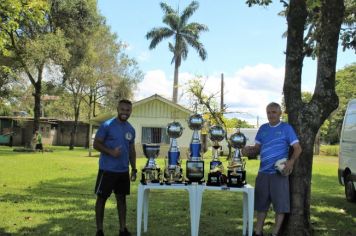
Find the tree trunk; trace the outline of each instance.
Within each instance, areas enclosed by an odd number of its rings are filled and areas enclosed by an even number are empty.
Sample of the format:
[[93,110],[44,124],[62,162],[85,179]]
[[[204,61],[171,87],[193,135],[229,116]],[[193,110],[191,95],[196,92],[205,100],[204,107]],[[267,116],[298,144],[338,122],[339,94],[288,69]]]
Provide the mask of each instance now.
[[174,73],[173,93],[173,95],[172,99],[173,103],[177,103],[178,91],[178,80],[179,68],[179,64],[176,60],[175,64]]
[[320,128],[316,135],[316,137],[314,143],[314,155],[319,155],[320,153]]
[[80,101],[77,101],[77,100],[79,96],[77,95],[75,99],[76,102],[75,103],[73,106],[74,106],[74,122],[71,133],[70,141],[69,150],[74,150],[74,147],[76,142],[76,138],[78,123],[79,119],[80,107]]
[[42,76],[43,66],[39,67],[38,68],[38,75],[37,82],[33,83],[33,84],[35,91],[33,95],[35,104],[34,105],[34,118],[33,129],[33,133],[37,130],[39,130],[40,121],[41,113],[41,104],[42,86]]
[[296,131],[300,141],[303,151],[295,166],[294,170],[290,178],[291,204],[291,212],[286,218],[281,230],[281,235],[303,236],[312,234],[312,229],[310,221],[310,204],[313,149],[315,137],[320,127],[333,110],[337,108],[338,100],[335,90],[335,79],[338,39],[344,11],[344,5],[343,0],[323,0],[320,11],[321,16],[320,23],[318,43],[318,63],[316,84],[312,100],[306,104],[301,101],[301,75],[304,57],[303,50],[303,36],[307,14],[306,8],[306,4],[304,0],[291,0],[287,17],[288,25],[288,31],[286,57],[286,67],[284,89],[285,100],[289,123],[293,126]]

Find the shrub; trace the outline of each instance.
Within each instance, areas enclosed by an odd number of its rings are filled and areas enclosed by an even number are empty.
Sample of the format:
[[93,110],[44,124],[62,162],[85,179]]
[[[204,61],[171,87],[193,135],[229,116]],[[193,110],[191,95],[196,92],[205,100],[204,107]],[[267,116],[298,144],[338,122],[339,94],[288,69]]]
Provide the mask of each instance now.
[[338,156],[339,150],[339,145],[321,145],[320,148],[320,155],[333,156]]

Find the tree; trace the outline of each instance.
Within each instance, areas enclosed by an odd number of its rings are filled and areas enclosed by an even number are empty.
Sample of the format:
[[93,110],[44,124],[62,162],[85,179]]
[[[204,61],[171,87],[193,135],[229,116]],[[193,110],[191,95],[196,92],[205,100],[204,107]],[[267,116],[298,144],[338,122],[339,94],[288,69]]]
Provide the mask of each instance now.
[[65,47],[66,41],[61,30],[53,30],[50,25],[49,18],[49,6],[47,1],[43,0],[35,0],[31,1],[27,0],[5,0],[1,2],[0,9],[1,22],[0,23],[0,61],[9,63],[3,65],[10,67],[14,65],[25,74],[34,88],[34,125],[33,129],[37,130],[39,126],[41,103],[43,72],[46,66],[52,63],[57,63],[68,59],[69,55]]
[[[286,15],[288,27],[287,34],[286,61],[286,67],[283,91],[288,119],[289,123],[293,126],[297,133],[303,150],[301,156],[295,164],[295,168],[290,178],[291,204],[291,212],[284,222],[281,235],[312,235],[312,227],[310,221],[310,208],[311,180],[313,153],[313,146],[316,135],[320,127],[332,112],[338,105],[338,98],[335,89],[335,76],[337,52],[341,27],[344,17],[345,9],[344,0],[324,0],[320,1],[290,0],[289,3],[283,1],[286,7]],[[301,77],[304,57],[315,55],[318,61],[317,66],[317,75],[315,89],[312,97],[309,102],[303,102],[302,98],[301,83]],[[267,4],[272,1],[264,0],[250,0],[249,3]],[[306,34],[304,38],[304,33],[307,28]]]
[[338,71],[336,75],[336,92],[339,98],[339,104],[338,108],[337,108],[323,125],[322,139],[326,142],[332,144],[338,143],[340,139],[340,135],[343,119],[346,109],[349,100],[356,97],[356,62],[351,65],[347,66],[341,70]]
[[151,40],[149,47],[149,49],[153,49],[164,39],[172,37],[174,38],[174,44],[169,43],[169,50],[174,54],[171,63],[174,63],[174,75],[173,94],[172,101],[177,104],[178,88],[178,78],[180,63],[187,58],[188,52],[188,46],[193,47],[198,52],[199,56],[203,61],[207,58],[207,53],[203,45],[199,40],[200,34],[205,31],[208,31],[208,27],[202,24],[196,23],[197,22],[188,23],[188,20],[199,7],[199,3],[193,0],[183,11],[181,15],[179,15],[179,11],[173,9],[165,3],[159,3],[164,13],[163,22],[169,27],[164,27],[154,28],[146,34],[146,38]]
[[90,64],[91,59],[95,53],[92,49],[90,43],[96,31],[99,28],[103,21],[97,10],[96,1],[92,0],[68,0],[64,1],[56,0],[52,0],[51,5],[51,19],[53,27],[63,29],[65,35],[69,40],[67,47],[71,55],[71,59],[62,63],[64,73],[63,76],[63,83],[66,89],[70,92],[72,100],[72,105],[74,117],[74,121],[71,133],[69,148],[70,150],[74,149],[75,140],[81,107],[86,89],[93,83],[94,78],[92,76],[94,69]]

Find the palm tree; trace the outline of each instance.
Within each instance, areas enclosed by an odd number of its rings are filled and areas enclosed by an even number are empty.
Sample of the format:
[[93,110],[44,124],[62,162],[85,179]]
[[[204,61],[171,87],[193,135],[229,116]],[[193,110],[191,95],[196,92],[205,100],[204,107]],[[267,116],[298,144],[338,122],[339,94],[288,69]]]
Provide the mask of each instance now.
[[178,84],[178,78],[179,68],[181,64],[182,59],[185,60],[188,54],[188,46],[194,47],[198,53],[201,59],[205,60],[207,56],[207,53],[203,45],[199,40],[200,33],[204,31],[208,31],[208,27],[202,24],[194,22],[188,24],[187,22],[189,17],[198,9],[199,3],[193,0],[186,9],[185,8],[180,16],[178,11],[173,10],[170,6],[165,3],[161,2],[160,5],[164,13],[163,22],[169,27],[162,27],[154,28],[146,34],[146,39],[152,39],[148,49],[153,49],[164,39],[173,36],[174,40],[174,45],[169,41],[169,50],[173,53],[173,57],[171,63],[175,65],[174,72],[174,79],[173,94],[172,101],[177,104]]

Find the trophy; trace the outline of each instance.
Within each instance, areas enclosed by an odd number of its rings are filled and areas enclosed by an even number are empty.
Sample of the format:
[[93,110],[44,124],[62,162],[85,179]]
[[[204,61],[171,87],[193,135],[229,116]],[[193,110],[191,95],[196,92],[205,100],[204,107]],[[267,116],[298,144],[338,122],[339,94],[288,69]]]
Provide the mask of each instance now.
[[194,114],[189,117],[188,122],[189,128],[193,130],[193,133],[190,145],[189,151],[189,155],[188,159],[186,163],[186,176],[188,180],[189,183],[196,182],[200,183],[204,182],[204,161],[202,160],[201,149],[202,145],[201,144],[199,130],[201,130],[203,126],[204,122],[204,120],[200,114]]
[[[168,153],[168,156],[165,161],[164,180],[165,184],[177,183],[181,183],[183,182],[183,178],[181,165],[180,154],[179,148],[177,144],[177,138],[178,138],[182,135],[183,129],[183,128],[179,122],[173,122],[169,124],[168,123],[167,132],[168,136],[169,136],[171,141],[170,146]],[[168,160],[168,165],[167,162],[167,158]]]
[[147,161],[146,165],[142,170],[142,175],[141,182],[142,184],[153,183],[159,183],[160,181],[160,169],[158,165],[156,164],[155,160],[158,156],[160,148],[161,147],[157,144],[143,144],[143,150],[144,154],[148,160]]
[[230,136],[230,142],[231,146],[235,149],[234,155],[229,163],[228,170],[228,181],[227,185],[230,187],[243,187],[246,183],[246,179],[245,162],[241,157],[241,150],[246,144],[246,139],[245,135],[238,130],[237,132]]
[[225,137],[225,133],[224,129],[220,126],[219,125],[215,125],[210,128],[209,133],[210,140],[213,142],[212,151],[212,160],[210,163],[210,171],[208,175],[208,180],[207,185],[218,186],[220,186],[226,183],[226,177],[223,173],[224,169],[222,163],[219,159],[219,151],[220,147],[219,142],[223,140]]

